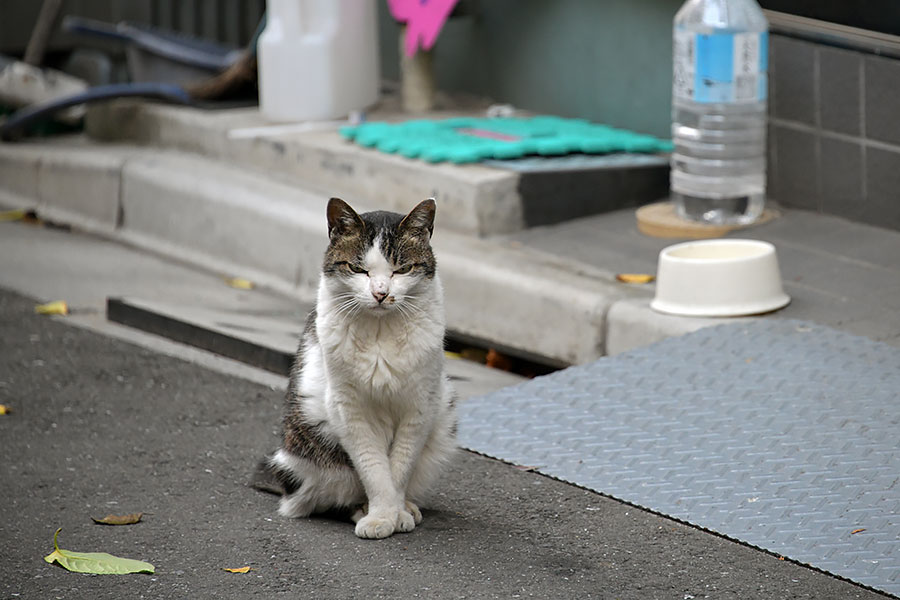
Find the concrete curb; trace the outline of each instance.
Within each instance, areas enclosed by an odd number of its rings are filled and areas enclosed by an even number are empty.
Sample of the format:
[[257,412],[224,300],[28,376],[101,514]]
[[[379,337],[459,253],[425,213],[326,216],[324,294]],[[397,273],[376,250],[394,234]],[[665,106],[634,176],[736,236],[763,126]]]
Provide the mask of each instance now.
[[125,164],[122,173],[122,231],[135,237],[164,241],[175,249],[207,257],[228,265],[238,265],[255,273],[266,273],[293,288],[312,289],[317,283],[321,256],[327,242],[323,216],[326,199],[256,177],[214,162],[181,153],[162,153],[153,157],[132,160]]
[[119,226],[121,179],[122,168],[129,157],[139,154],[141,150],[131,147],[113,146],[102,149],[82,144],[65,143],[56,145],[0,145],[0,180],[2,200],[5,206],[37,208],[48,219],[75,225],[93,233],[111,233]]
[[612,277],[595,272],[575,272],[572,265],[557,258],[527,249],[510,248],[501,244],[457,236],[445,232],[435,236],[435,245],[447,299],[448,326],[462,333],[495,341],[567,364],[588,362],[605,354],[605,333],[607,311],[613,302],[635,294],[615,283]]
[[33,206],[35,201],[39,201],[38,180],[40,165],[45,153],[42,148],[26,145],[16,147],[8,144],[0,144],[0,199],[6,207],[12,208],[29,207]]
[[[221,273],[245,276],[263,286],[310,301],[314,298],[322,253],[327,243],[323,214],[328,197],[185,152],[102,145],[63,144],[0,145],[0,173],[4,174],[0,205],[36,207],[46,217]],[[632,325],[627,319],[608,323],[611,309],[620,302],[647,299],[649,292],[618,284],[610,273],[524,247],[462,235],[443,227],[450,219],[441,201],[434,243],[447,299],[448,327],[454,331],[525,354],[567,364],[588,362],[609,352],[608,330],[617,347],[640,344],[640,336],[626,333]],[[656,323],[640,335],[657,338],[684,331],[682,327]]]
[[411,203],[432,197],[439,199],[450,227],[458,232],[481,235],[518,231],[524,227],[521,203],[517,190],[519,175],[515,172],[477,165],[428,164],[366,149],[347,142],[336,132],[337,124],[325,124],[321,130],[299,131],[288,126],[273,126],[262,119],[257,109],[237,109],[224,112],[205,112],[164,105],[119,101],[92,107],[87,120],[87,132],[98,140],[137,143],[197,153],[270,174],[276,178],[308,188],[328,190],[329,195],[340,195],[352,203],[362,200],[371,205],[397,211],[405,210]]
[[[682,335],[707,327],[721,324],[734,323],[736,319],[691,317],[682,317],[658,313],[650,308],[650,296],[642,298],[634,298],[619,300],[610,305],[607,315],[607,327],[605,339],[606,355],[614,355],[669,338]],[[755,317],[746,317],[745,320],[750,320]]]

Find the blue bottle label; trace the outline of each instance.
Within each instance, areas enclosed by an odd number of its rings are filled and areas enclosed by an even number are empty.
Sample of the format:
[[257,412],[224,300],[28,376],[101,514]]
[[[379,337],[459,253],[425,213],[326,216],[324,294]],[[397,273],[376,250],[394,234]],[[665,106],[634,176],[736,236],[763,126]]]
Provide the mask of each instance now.
[[765,100],[767,95],[768,33],[731,33],[699,34],[677,29],[674,35],[674,46],[673,95],[678,98],[704,103],[722,103],[753,102]]

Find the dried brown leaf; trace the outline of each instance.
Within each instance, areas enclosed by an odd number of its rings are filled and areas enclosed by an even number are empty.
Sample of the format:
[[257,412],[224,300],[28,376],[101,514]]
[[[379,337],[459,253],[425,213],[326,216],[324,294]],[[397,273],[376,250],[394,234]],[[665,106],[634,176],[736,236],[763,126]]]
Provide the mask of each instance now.
[[95,523],[107,525],[128,525],[135,524],[141,521],[143,514],[139,512],[120,516],[110,514],[100,519],[93,517],[91,518]]
[[492,348],[488,350],[485,360],[486,366],[493,368],[507,371],[511,371],[513,368],[513,362],[511,358]]

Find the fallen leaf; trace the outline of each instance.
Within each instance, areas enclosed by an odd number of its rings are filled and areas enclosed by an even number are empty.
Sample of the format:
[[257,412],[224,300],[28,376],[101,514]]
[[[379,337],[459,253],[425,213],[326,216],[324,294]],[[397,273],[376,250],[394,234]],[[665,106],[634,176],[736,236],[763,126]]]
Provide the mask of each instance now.
[[248,566],[244,566],[246,567],[236,568],[224,568],[223,570],[233,573],[246,573],[250,571],[252,567]]
[[513,363],[510,358],[493,349],[489,349],[486,356],[485,361],[486,366],[493,368],[509,371],[511,371],[513,367]]
[[4,222],[15,221],[20,220],[25,218],[27,214],[27,211],[23,209],[18,209],[16,210],[11,210],[0,212],[0,222]]
[[252,289],[255,287],[254,283],[246,279],[235,277],[233,278],[226,278],[225,282],[232,287],[239,289],[243,289],[247,290]]
[[0,415],[7,415],[11,413],[12,411],[11,407],[1,404],[0,405]]
[[852,531],[851,530],[851,535],[853,535],[861,532],[866,531],[866,528],[859,528]]
[[624,283],[645,284],[655,280],[655,276],[651,274],[620,273],[615,276],[617,280]]
[[67,303],[64,301],[54,301],[48,303],[35,306],[35,311],[37,314],[54,315],[66,315],[69,311]]
[[136,560],[118,557],[105,553],[85,553],[63,550],[58,547],[57,540],[61,528],[56,531],[54,538],[54,552],[44,557],[44,561],[51,564],[55,562],[70,571],[84,573],[103,574],[155,573],[155,569],[152,564]]
[[95,523],[107,525],[126,525],[135,524],[141,521],[143,514],[139,512],[131,514],[119,516],[110,514],[100,519],[93,517],[91,518]]

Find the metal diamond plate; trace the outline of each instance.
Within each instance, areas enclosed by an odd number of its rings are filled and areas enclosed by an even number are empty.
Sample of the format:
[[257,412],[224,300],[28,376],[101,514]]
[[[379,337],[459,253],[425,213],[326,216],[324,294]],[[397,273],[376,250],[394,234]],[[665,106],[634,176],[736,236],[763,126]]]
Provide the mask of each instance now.
[[460,406],[460,442],[469,449],[518,464],[539,465],[541,472],[719,533],[893,595],[900,595],[900,349],[806,322],[772,319],[713,327],[583,366],[575,367],[466,402]]

